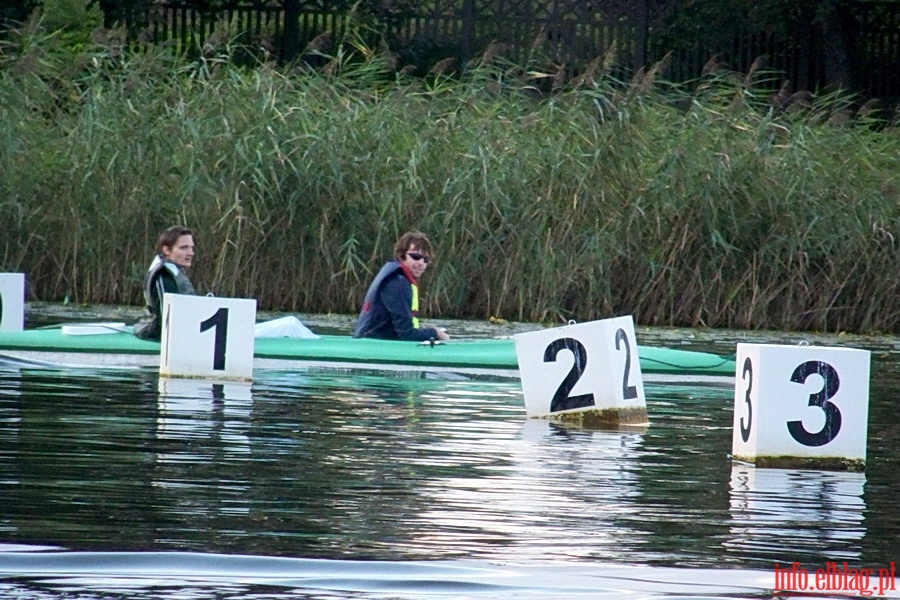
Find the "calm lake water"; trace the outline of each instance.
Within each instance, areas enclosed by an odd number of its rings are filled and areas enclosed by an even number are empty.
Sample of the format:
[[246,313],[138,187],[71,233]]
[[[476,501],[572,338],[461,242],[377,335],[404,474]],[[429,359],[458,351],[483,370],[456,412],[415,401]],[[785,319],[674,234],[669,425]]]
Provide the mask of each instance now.
[[[867,591],[882,586],[884,596],[900,597],[890,573],[900,545],[900,450],[896,442],[897,400],[900,395],[900,340],[896,337],[815,336],[761,332],[638,329],[639,342],[732,354],[736,341],[809,342],[872,349],[867,471],[863,473],[756,468],[731,461],[733,384],[645,384],[650,425],[642,430],[589,430],[527,418],[518,381],[331,371],[262,372],[249,384],[160,379],[153,370],[52,370],[0,365],[0,597],[103,599],[199,598],[310,599],[389,598],[772,598],[776,564],[811,576],[831,562],[850,569],[872,568]],[[520,325],[495,328],[479,323],[452,323],[453,330],[466,335],[506,335]],[[344,327],[343,317],[305,317],[314,329]],[[861,577],[842,581],[857,592],[818,588],[834,597],[859,596]]]

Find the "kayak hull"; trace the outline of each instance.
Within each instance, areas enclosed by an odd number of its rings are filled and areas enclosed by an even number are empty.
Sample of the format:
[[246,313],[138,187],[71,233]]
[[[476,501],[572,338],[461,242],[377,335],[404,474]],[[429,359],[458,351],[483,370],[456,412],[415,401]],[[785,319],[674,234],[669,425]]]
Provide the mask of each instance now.
[[[342,367],[397,371],[443,371],[518,378],[518,366],[514,341],[510,338],[459,340],[434,344],[372,339],[356,339],[349,336],[325,335],[315,339],[289,338],[258,338],[254,340],[254,369],[285,369]],[[138,339],[130,333],[117,332],[94,335],[66,335],[59,328],[0,333],[0,359],[35,365],[75,367],[159,367],[160,343]],[[638,352],[642,374],[673,377],[682,380],[686,377],[733,377],[735,372],[734,359],[707,353],[666,348],[639,346]]]

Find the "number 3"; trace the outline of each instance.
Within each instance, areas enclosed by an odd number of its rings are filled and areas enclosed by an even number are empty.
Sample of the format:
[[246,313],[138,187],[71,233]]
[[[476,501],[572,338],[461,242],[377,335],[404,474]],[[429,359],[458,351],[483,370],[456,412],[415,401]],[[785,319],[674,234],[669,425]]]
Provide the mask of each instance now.
[[825,423],[820,431],[813,433],[807,431],[800,420],[791,421],[787,423],[788,430],[793,438],[802,445],[817,447],[827,444],[835,438],[840,430],[842,421],[841,413],[837,406],[830,401],[837,393],[840,383],[838,373],[830,364],[820,361],[808,361],[798,366],[792,374],[791,381],[797,383],[804,383],[810,375],[817,373],[823,378],[823,387],[820,391],[809,396],[808,406],[818,406],[825,412]]
[[740,432],[742,440],[746,443],[749,439],[751,430],[753,409],[751,399],[751,395],[753,379],[753,366],[750,357],[747,357],[744,362],[742,373],[742,378],[747,381],[747,386],[745,400],[747,407],[747,420],[745,428],[743,416],[740,420]]

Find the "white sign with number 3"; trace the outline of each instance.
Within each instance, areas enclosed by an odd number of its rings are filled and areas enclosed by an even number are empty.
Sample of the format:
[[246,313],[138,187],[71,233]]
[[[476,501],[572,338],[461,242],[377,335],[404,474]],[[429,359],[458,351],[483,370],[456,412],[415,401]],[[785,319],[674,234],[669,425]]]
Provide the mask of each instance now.
[[866,455],[870,354],[867,350],[846,348],[740,343],[737,347],[732,455],[737,459],[753,462],[794,458],[843,459],[864,462]]
[[514,335],[514,339],[527,413],[529,417],[546,417],[557,413],[590,410],[631,411],[637,409],[647,411],[632,317],[625,316]]
[[184,377],[249,380],[253,378],[254,332],[256,314],[256,300],[170,294],[164,296],[162,311],[162,329],[160,375],[170,377]]

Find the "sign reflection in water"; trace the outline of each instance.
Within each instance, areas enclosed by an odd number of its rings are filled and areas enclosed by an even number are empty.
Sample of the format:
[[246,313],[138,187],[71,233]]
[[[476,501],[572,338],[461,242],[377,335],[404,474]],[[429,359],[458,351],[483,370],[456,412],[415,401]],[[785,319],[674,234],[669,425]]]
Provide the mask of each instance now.
[[774,562],[787,563],[798,561],[822,562],[823,556],[832,561],[854,561],[859,559],[866,530],[864,519],[865,503],[864,499],[865,473],[757,468],[736,463],[731,470],[730,508],[731,516],[731,538],[725,545],[729,551],[771,557]]
[[645,431],[598,431],[526,418],[521,389],[512,382],[391,377],[375,374],[297,371],[263,374],[251,384],[166,380],[147,370],[50,370],[6,365],[0,371],[0,544],[54,545],[67,550],[118,551],[190,551],[236,555],[403,561],[469,558],[523,563],[559,560],[594,566],[598,561],[655,566],[753,568],[770,571],[775,562],[799,560],[819,565],[839,559],[882,567],[896,559],[900,491],[894,470],[898,455],[893,412],[898,380],[881,366],[874,369],[868,465],[865,474],[755,469],[733,463],[729,455],[733,415],[732,390],[724,386],[656,385],[647,388],[650,423]]
[[[640,468],[641,446],[646,426],[634,426],[618,430],[592,430],[569,426],[546,419],[525,419],[515,436],[505,432],[492,442],[491,454],[496,459],[477,468],[466,478],[454,473],[425,482],[419,492],[426,500],[418,519],[419,532],[415,543],[424,547],[468,547],[479,554],[497,559],[533,558],[536,547],[545,547],[545,559],[599,558],[614,560],[620,556],[621,544],[636,534],[622,522],[621,515],[634,510],[632,499],[640,494],[637,472]],[[482,445],[471,431],[459,428],[436,448],[456,456],[467,455]]]
[[156,425],[156,466],[152,483],[158,494],[157,501],[166,506],[166,513],[178,514],[196,524],[205,517],[211,518],[224,514],[247,514],[251,510],[246,494],[252,483],[240,475],[244,468],[230,469],[230,479],[222,482],[222,465],[244,463],[251,455],[249,432],[252,402],[251,383],[244,382],[198,380],[160,377],[158,385],[159,392]]

